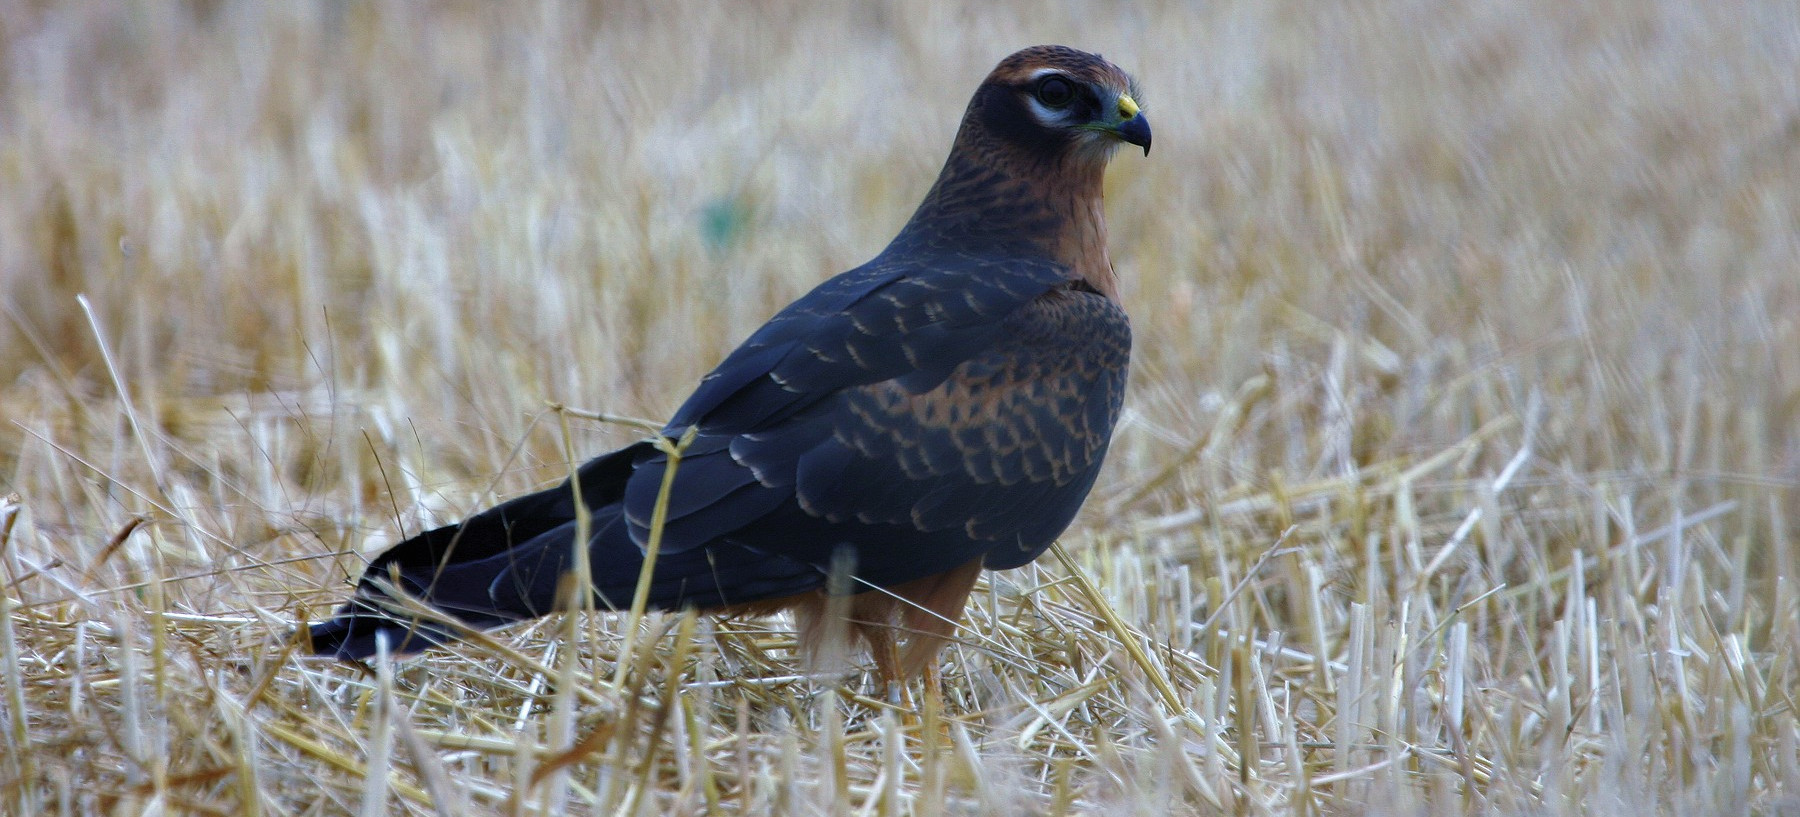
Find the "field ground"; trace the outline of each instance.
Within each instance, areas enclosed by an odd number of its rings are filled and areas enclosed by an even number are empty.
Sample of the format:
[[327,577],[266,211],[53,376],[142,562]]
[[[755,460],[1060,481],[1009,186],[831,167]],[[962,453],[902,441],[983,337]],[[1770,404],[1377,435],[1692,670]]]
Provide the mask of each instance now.
[[[1784,2],[1505,0],[952,5],[879,3],[823,12],[801,4],[183,3],[0,2],[0,730],[0,812],[12,814],[1394,814],[1797,815],[1800,798],[1800,7]],[[1037,41],[1099,50],[1141,78],[1156,150],[1116,160],[1108,185],[1112,248],[1137,336],[1131,396],[1106,474],[1055,558],[987,580],[945,665],[941,695],[914,686],[909,707],[870,694],[864,673],[803,675],[785,622],[563,616],[371,673],[294,656],[290,626],[339,602],[364,559],[401,535],[540,485],[637,433],[550,407],[663,418],[723,354],[784,302],[878,251],[930,183],[970,91],[1000,56]]]

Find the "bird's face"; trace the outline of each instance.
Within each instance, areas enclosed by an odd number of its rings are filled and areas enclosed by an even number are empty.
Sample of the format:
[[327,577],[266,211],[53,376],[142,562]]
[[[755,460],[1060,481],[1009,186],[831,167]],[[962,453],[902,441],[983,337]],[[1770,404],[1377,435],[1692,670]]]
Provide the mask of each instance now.
[[1059,46],[1042,46],[1021,51],[1003,61],[990,75],[977,94],[971,106],[987,132],[1041,160],[1088,159],[1103,162],[1120,143],[1141,146],[1147,155],[1151,142],[1151,128],[1132,91],[1133,82],[1127,74],[1099,56]]

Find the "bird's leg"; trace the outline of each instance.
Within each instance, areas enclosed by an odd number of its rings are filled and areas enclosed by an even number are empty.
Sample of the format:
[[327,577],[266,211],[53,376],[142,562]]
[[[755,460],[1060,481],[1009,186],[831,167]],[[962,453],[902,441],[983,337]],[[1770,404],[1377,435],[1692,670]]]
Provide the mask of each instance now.
[[886,591],[877,589],[858,594],[853,597],[850,613],[854,630],[866,646],[876,668],[877,696],[897,705],[905,705],[905,668],[897,635],[897,629],[902,601]]
[[884,698],[891,704],[907,709],[911,708],[905,678],[902,674],[901,652],[890,623],[883,622],[879,623],[859,620],[855,625],[867,645],[876,666],[877,681]]
[[909,675],[918,675],[927,670],[937,668],[937,653],[954,632],[982,569],[982,562],[978,558],[940,574],[898,587],[905,605],[901,612],[901,626],[909,634],[902,662],[902,670]]
[[935,706],[941,709],[942,703],[942,676],[941,667],[938,662],[933,661],[928,663],[924,671],[924,676],[923,680],[925,697]]
[[[928,663],[924,671],[923,685],[922,732],[942,727],[943,723],[940,716],[943,711],[943,692],[941,667],[937,661]],[[938,735],[925,736],[926,741],[934,741],[938,739]]]

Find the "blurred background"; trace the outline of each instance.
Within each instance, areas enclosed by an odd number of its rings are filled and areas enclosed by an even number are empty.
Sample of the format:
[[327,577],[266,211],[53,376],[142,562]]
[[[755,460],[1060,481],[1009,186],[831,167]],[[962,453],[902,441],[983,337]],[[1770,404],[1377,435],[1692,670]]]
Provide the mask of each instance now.
[[[1797,12],[1785,3],[1194,3],[1003,5],[875,4],[825,11],[800,5],[77,3],[7,5],[0,96],[0,395],[0,486],[53,501],[38,524],[103,530],[131,507],[100,508],[61,478],[73,451],[150,466],[117,426],[120,388],[132,397],[140,433],[183,444],[166,466],[227,476],[208,504],[245,505],[247,482],[282,491],[251,498],[250,516],[279,515],[338,487],[355,452],[319,453],[345,429],[363,426],[448,473],[491,474],[544,400],[661,419],[716,360],[789,298],[880,250],[935,175],[969,92],[998,58],[1025,44],[1059,41],[1102,52],[1139,76],[1159,138],[1152,157],[1122,157],[1108,183],[1114,252],[1138,334],[1133,398],[1115,469],[1155,469],[1199,434],[1248,378],[1272,369],[1295,402],[1220,453],[1194,490],[1217,491],[1279,469],[1292,478],[1341,475],[1369,462],[1446,445],[1537,394],[1547,408],[1540,453],[1580,474],[1617,469],[1696,476],[1795,477],[1800,293],[1794,200],[1800,157]],[[560,444],[533,442],[520,468],[561,457]],[[291,430],[288,444],[257,440],[263,421]],[[502,484],[520,490],[545,476],[532,471]],[[583,453],[622,440],[583,440]]]
[[[1612,604],[1701,611],[1766,651],[1787,642],[1800,470],[1800,8],[1789,2],[1390,0],[1381,2],[887,3],[84,2],[0,2],[0,493],[9,499],[9,603],[63,617],[107,619],[147,576],[165,577],[168,610],[276,622],[332,603],[366,556],[404,533],[549,481],[639,432],[553,415],[550,403],[660,421],[725,353],[790,298],[879,252],[933,180],[971,91],[998,59],[1025,45],[1058,42],[1100,52],[1138,77],[1157,141],[1149,157],[1121,153],[1107,181],[1112,252],[1137,336],[1128,416],[1071,544],[1145,560],[1123,577],[1192,570],[1233,584],[1288,530],[1303,562],[1244,611],[1246,627],[1342,633],[1353,602],[1408,623],[1399,601],[1418,591],[1446,610],[1498,585],[1539,601],[1495,618],[1487,676],[1496,686],[1546,666],[1527,646],[1562,617],[1567,571],[1595,565],[1594,596]],[[1776,713],[1751,708],[1757,747],[1795,738]],[[267,622],[231,636],[258,645],[283,633]],[[23,649],[51,655],[63,636],[48,627]],[[1766,795],[1789,767],[1762,767]]]

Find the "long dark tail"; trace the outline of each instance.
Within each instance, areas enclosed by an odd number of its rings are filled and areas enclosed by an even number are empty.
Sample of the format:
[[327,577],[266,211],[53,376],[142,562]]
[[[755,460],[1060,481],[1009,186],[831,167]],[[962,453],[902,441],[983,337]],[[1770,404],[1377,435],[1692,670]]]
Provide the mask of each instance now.
[[[375,654],[383,637],[393,654],[407,654],[458,639],[462,628],[486,629],[558,611],[561,578],[575,566],[576,505],[570,481],[553,488],[511,500],[456,524],[427,531],[402,542],[377,557],[364,572],[354,596],[329,619],[309,627],[313,653],[360,660]],[[821,586],[824,577],[818,568],[726,542],[659,556],[647,598],[650,609],[721,608],[800,593]],[[631,604],[645,557],[630,537],[622,512],[623,491],[635,460],[650,443],[640,443],[586,463],[577,472],[582,502],[590,508],[590,535],[587,543],[595,605],[604,609],[627,609]],[[393,586],[459,622],[463,627],[408,613],[386,590]]]
[[[384,589],[395,586],[472,628],[483,629],[547,614],[555,609],[557,584],[575,560],[572,548],[576,530],[575,493],[569,480],[557,487],[511,500],[455,524],[427,531],[404,541],[378,556],[365,571],[352,598],[329,620],[310,626],[311,647],[316,654],[361,659],[377,652],[377,639],[385,635],[394,653],[414,652],[457,638],[454,626],[407,616]],[[619,502],[634,459],[650,443],[640,443],[586,463],[575,474],[596,535],[610,526],[619,528]],[[595,535],[594,543],[621,537]]]

